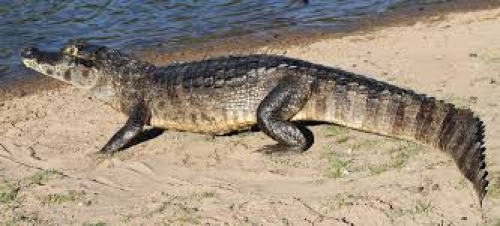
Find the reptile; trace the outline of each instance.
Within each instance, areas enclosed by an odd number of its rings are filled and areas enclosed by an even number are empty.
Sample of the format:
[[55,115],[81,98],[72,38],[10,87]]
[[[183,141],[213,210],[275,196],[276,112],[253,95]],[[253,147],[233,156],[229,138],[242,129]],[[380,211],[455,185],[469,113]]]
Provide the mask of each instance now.
[[309,149],[314,141],[313,133],[301,121],[312,121],[336,124],[359,130],[416,142],[438,149],[449,154],[465,177],[472,183],[481,207],[488,184],[485,157],[484,137],[485,125],[470,109],[463,109],[440,100],[361,75],[337,68],[324,66],[301,60],[282,56],[259,54],[221,57],[190,62],[176,63],[161,67],[148,63],[116,49],[81,41],[68,43],[59,51],[44,51],[32,46],[23,49],[21,55],[23,63],[28,67],[46,75],[90,91],[97,98],[109,104],[115,109],[128,115],[128,119],[98,153],[110,155],[126,147],[147,125],[164,129],[221,135],[255,126],[278,143],[262,147],[262,151],[268,152],[288,150],[299,152]]

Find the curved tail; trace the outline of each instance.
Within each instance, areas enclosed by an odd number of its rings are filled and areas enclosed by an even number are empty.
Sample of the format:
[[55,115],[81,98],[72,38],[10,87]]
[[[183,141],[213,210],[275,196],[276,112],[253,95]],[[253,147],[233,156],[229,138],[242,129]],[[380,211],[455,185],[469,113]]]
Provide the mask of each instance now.
[[[450,104],[381,82],[375,81],[362,76],[335,69],[329,72],[330,76],[319,77],[314,85],[312,98],[295,118],[298,119],[326,121],[366,131],[418,142],[432,146],[450,154],[465,177],[472,182],[481,206],[486,193],[486,188],[488,184],[485,157],[484,136],[485,128],[483,122],[468,109],[460,109]],[[331,72],[336,75],[331,77]]]
[[488,173],[486,170],[485,156],[484,137],[485,128],[483,123],[479,118],[474,116],[472,112],[468,109],[457,109],[452,106],[446,108],[448,111],[439,131],[439,136],[437,142],[433,144],[451,155],[457,165],[465,177],[472,182],[478,198],[480,207],[486,194],[486,188],[489,182],[486,178]]

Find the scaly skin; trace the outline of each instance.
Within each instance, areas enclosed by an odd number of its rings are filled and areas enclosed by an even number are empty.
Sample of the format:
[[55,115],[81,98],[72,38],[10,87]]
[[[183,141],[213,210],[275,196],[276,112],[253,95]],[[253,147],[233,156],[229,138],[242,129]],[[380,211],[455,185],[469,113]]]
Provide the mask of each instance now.
[[24,51],[23,60],[27,66],[55,78],[90,89],[95,95],[130,117],[127,123],[104,147],[101,152],[112,153],[123,148],[148,125],[162,128],[218,135],[245,129],[256,125],[271,138],[277,141],[278,145],[265,147],[264,150],[271,151],[282,148],[300,151],[307,150],[313,143],[313,135],[307,128],[297,125],[291,121],[317,121],[337,124],[360,130],[422,143],[449,153],[466,178],[472,181],[481,205],[488,184],[485,161],[484,130],[483,122],[468,109],[459,109],[452,105],[392,85],[338,69],[280,56],[258,55],[219,58],[159,67],[135,59],[116,50],[84,43],[69,44],[60,54],[44,52],[31,48]]

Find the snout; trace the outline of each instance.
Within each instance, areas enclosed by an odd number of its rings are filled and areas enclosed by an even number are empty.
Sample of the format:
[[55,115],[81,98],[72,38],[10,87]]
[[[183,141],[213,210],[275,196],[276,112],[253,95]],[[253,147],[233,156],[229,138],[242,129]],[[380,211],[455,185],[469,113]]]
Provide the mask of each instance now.
[[26,59],[36,59],[40,54],[40,50],[38,48],[30,46],[26,47],[21,51],[21,57],[22,57]]

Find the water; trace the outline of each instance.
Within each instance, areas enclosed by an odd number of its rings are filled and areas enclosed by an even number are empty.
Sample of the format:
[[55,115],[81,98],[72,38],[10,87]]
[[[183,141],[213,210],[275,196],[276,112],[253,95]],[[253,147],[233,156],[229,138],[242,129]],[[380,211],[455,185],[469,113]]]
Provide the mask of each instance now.
[[45,1],[29,0],[14,0],[10,1],[0,0],[0,84],[16,78],[20,78],[34,74],[22,67],[19,57],[19,52],[23,46],[35,44],[43,48],[58,49],[70,39],[81,38],[90,40],[113,47],[126,48],[132,51],[147,48],[177,48],[223,37],[293,29],[335,29],[368,15],[380,14],[391,8],[406,4],[415,4],[415,0],[312,0],[306,5],[299,1],[287,0],[256,0],[252,1],[232,0],[210,0],[146,1],[130,0],[126,1],[116,0],[99,1],[81,0],[49,0]]

